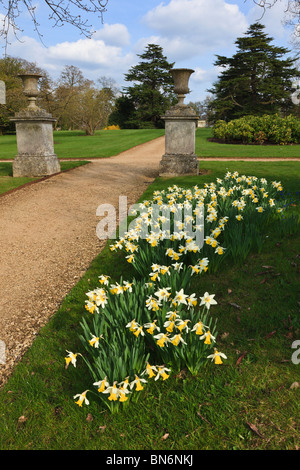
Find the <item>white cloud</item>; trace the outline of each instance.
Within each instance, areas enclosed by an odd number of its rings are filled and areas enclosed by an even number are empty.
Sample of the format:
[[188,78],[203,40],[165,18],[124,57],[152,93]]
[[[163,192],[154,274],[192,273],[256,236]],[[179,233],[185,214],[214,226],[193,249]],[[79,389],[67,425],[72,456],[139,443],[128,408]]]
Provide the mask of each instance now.
[[170,0],[168,4],[162,3],[146,14],[143,20],[146,25],[156,32],[159,40],[159,44],[163,46],[167,53],[168,57],[178,60],[204,55],[209,51],[221,49],[232,46],[236,38],[243,33],[248,28],[248,23],[244,15],[239,9],[238,5],[229,4],[224,0]]
[[113,25],[105,24],[103,28],[95,32],[92,39],[102,40],[109,45],[122,47],[130,45],[130,35],[126,26],[118,23],[119,24],[111,24]]

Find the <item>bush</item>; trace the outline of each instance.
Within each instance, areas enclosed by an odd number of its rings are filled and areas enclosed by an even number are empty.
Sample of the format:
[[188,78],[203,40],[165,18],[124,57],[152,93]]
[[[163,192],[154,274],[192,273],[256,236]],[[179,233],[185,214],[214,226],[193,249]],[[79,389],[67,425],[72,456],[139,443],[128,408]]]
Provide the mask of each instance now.
[[285,145],[284,144],[300,143],[300,120],[294,116],[290,115],[284,118],[280,117],[277,113],[276,115],[248,116],[233,120],[227,123],[224,121],[217,121],[213,129],[213,138],[225,143],[230,143],[255,144],[260,145],[265,143]]

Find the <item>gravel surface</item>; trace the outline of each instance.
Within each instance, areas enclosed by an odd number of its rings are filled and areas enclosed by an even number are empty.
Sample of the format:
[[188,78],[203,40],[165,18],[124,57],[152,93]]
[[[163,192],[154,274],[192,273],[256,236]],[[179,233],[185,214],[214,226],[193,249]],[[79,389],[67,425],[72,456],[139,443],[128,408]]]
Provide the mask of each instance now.
[[164,136],[110,158],[95,160],[86,165],[15,191],[0,198],[0,237],[1,241],[0,260],[0,341],[5,342],[6,364],[0,364],[0,386],[6,382],[14,367],[30,346],[40,329],[57,310],[66,295],[90,266],[92,261],[105,245],[105,241],[99,240],[96,234],[96,227],[101,218],[96,216],[96,209],[100,204],[109,203],[118,209],[119,195],[127,196],[129,205],[135,203],[149,185],[158,175],[159,162],[165,150]]

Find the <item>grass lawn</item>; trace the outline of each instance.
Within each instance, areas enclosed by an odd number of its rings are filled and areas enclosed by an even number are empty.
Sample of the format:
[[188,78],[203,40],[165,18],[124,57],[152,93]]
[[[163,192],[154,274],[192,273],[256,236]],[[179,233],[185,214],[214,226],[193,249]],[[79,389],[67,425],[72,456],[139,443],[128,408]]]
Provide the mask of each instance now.
[[[27,183],[35,180],[39,180],[40,178],[17,177],[13,177],[12,163],[8,162],[0,162],[0,195],[6,192],[21,186]],[[87,161],[77,161],[73,162],[70,161],[66,162],[61,162],[61,171],[65,171],[88,163]]]
[[[154,129],[134,130],[118,130],[96,131],[95,136],[86,136],[84,132],[80,131],[54,131],[54,150],[59,159],[70,158],[76,158],[80,159],[87,158],[102,158],[116,155],[133,147],[164,135],[164,130]],[[17,152],[16,135],[5,135],[0,137],[0,159],[13,159]]]
[[[290,450],[299,448],[300,389],[294,383],[300,383],[300,366],[291,362],[293,340],[300,340],[299,297],[300,233],[280,238],[273,227],[260,254],[252,253],[241,267],[224,263],[221,274],[215,275],[207,273],[194,281],[192,288],[199,298],[206,291],[215,295],[218,305],[214,306],[212,315],[218,318],[218,343],[228,359],[222,366],[208,365],[197,378],[184,371],[178,376],[172,376],[165,382],[151,382],[140,395],[141,399],[113,416],[98,402],[92,401],[90,406],[81,408],[74,404],[73,395],[85,390],[84,366],[79,362],[76,369],[72,367],[65,370],[66,349],[80,351],[80,342],[77,335],[84,310],[85,293],[98,285],[98,275],[109,274],[117,282],[122,274],[128,281],[133,275],[133,269],[120,254],[109,250],[109,243],[93,262],[84,276],[66,297],[58,311],[41,331],[5,386],[0,391],[0,450],[74,449],[79,450],[264,450]],[[300,163],[268,163],[200,162],[200,168],[205,167],[210,173],[201,176],[166,179],[158,178],[148,189],[141,199],[149,198],[154,190],[166,188],[173,184],[187,187],[212,181],[228,170],[250,175],[263,176],[269,180],[283,181],[285,190],[293,192],[294,205],[291,210],[300,214],[299,198],[294,196],[300,185]]]
[[300,158],[300,145],[249,145],[225,144],[210,142],[206,139],[212,137],[212,129],[208,128],[201,128],[196,130],[196,154],[202,158],[210,157],[211,158],[233,158],[237,159],[250,158]]

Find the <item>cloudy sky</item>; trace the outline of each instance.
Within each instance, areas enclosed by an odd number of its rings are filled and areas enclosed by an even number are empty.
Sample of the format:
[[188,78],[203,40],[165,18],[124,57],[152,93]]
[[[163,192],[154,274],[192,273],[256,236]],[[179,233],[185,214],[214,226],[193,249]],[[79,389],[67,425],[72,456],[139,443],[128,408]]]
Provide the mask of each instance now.
[[[73,65],[79,67],[87,79],[94,80],[102,76],[113,78],[121,89],[128,84],[124,80],[124,74],[140,60],[136,55],[142,53],[149,43],[157,44],[163,47],[163,51],[169,61],[175,63],[174,67],[186,67],[195,70],[190,79],[191,93],[187,100],[197,101],[205,98],[207,91],[218,76],[218,70],[214,67],[215,55],[233,56],[235,49],[234,41],[245,33],[251,23],[258,21],[266,25],[266,32],[275,39],[272,43],[289,47],[290,31],[283,26],[285,0],[279,0],[272,9],[267,10],[262,19],[262,9],[255,5],[253,0],[109,0],[102,22],[97,16],[90,16],[89,21],[95,31],[91,39],[84,38],[75,28],[67,26],[54,29],[49,19],[49,12],[42,1],[35,1],[36,11],[43,37],[43,44],[35,32],[29,14],[24,10],[18,21],[23,31],[19,35],[19,41],[12,35],[6,53],[10,56],[23,58],[36,64],[46,70],[54,80],[58,78],[65,65]],[[0,18],[3,11],[0,3]],[[4,47],[0,54],[4,56]]]

